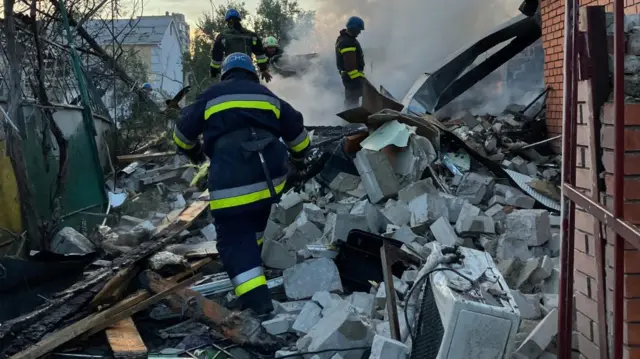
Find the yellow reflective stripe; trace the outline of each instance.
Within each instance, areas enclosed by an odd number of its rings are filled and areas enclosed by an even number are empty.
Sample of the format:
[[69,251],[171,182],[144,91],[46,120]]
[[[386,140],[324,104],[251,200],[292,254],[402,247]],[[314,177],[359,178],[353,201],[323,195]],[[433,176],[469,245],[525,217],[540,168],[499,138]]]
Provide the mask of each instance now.
[[[215,210],[233,207],[235,207],[252,203],[262,200],[270,198],[271,194],[269,189],[265,188],[254,192],[242,195],[231,197],[210,200],[210,209]],[[274,189],[277,194],[280,194],[283,190],[287,180],[283,180],[281,183],[276,185]]]
[[280,109],[270,103],[261,101],[229,101],[208,108],[205,112],[205,121],[212,115],[218,112],[234,108],[256,109],[263,110],[271,110],[279,120],[280,116]]
[[181,139],[182,135],[180,135],[177,129],[175,129],[173,135],[173,139],[177,146],[183,149],[188,150],[194,148],[195,144],[191,144],[187,143]]
[[207,102],[204,118],[206,120],[215,113],[234,108],[239,108],[265,110],[272,111],[279,120],[280,116],[280,102],[278,99],[271,96],[260,94],[234,94],[220,96]]
[[264,237],[262,237],[258,239],[257,242],[258,245],[262,245],[264,241]]
[[257,277],[243,283],[235,288],[235,294],[239,297],[254,289],[263,285],[266,285],[267,283],[266,277],[263,275],[258,277]]
[[360,77],[364,77],[364,73],[357,70],[354,70],[347,73],[349,75],[350,79],[354,79]]
[[260,64],[268,61],[268,57],[265,55],[258,55],[260,56],[256,56],[256,63]]
[[219,69],[221,66],[221,62],[213,61],[213,59],[210,63],[210,66],[213,68]]
[[339,50],[341,54],[343,54],[347,52],[354,52],[356,51],[356,47],[347,47]]
[[310,138],[307,136],[302,142],[290,148],[294,152],[300,152],[306,149],[310,144]]

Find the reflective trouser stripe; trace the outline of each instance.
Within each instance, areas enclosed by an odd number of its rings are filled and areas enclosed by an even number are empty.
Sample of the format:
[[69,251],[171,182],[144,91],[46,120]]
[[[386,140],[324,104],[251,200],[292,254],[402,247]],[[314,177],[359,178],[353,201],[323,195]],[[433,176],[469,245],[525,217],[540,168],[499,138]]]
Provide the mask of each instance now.
[[189,140],[186,136],[181,133],[177,127],[175,127],[173,135],[173,139],[177,146],[183,149],[187,150],[191,149],[195,146],[195,142]]
[[267,281],[263,271],[263,267],[256,267],[249,270],[239,274],[230,280],[235,288],[235,293],[238,297],[262,285],[266,285]]
[[307,130],[303,128],[302,132],[297,136],[294,140],[287,142],[288,147],[294,152],[300,152],[306,149],[310,144],[310,138],[309,138]]
[[260,56],[256,56],[256,63],[260,64],[265,63],[268,61],[268,57],[265,55],[258,55]]
[[212,60],[210,63],[210,65],[212,68],[219,69],[221,67],[222,61],[218,61]]
[[350,78],[353,79],[360,77],[364,77],[364,73],[357,70],[354,70],[347,73]]
[[258,245],[262,245],[264,241],[264,232],[257,232],[256,235],[256,240]]
[[278,99],[271,96],[258,94],[234,94],[232,95],[226,95],[218,97],[207,102],[204,117],[205,121],[214,114],[226,110],[236,108],[254,109],[272,111],[279,120],[280,116],[280,102]]
[[[249,185],[227,189],[219,190],[210,192],[210,206],[211,210],[221,209],[239,206],[259,201],[265,199],[270,198],[271,194],[269,188],[268,183],[265,181]],[[286,176],[273,179],[273,184],[275,188],[275,192],[279,194],[283,191],[286,181]]]
[[341,49],[338,51],[342,54],[349,52],[354,52],[356,51],[356,47],[348,47]]

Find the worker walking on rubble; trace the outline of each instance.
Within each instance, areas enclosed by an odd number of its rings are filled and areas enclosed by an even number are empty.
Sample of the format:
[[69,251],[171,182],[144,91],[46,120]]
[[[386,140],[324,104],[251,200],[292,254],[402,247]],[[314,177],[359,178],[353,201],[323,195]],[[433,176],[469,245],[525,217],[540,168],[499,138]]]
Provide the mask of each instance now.
[[263,42],[264,48],[265,53],[268,59],[270,64],[273,64],[277,62],[283,54],[283,50],[280,48],[278,40],[274,36],[270,36],[265,38]]
[[363,51],[357,37],[365,29],[363,19],[354,16],[349,18],[344,29],[341,30],[335,44],[337,67],[341,77],[345,90],[345,107],[350,108],[358,106],[360,97],[362,97],[363,89],[363,80],[365,79],[364,70],[365,64]]
[[[261,247],[272,203],[278,203],[286,181],[288,170],[287,160],[290,154],[290,161],[298,171],[305,171],[305,156],[310,146],[310,139],[303,125],[303,116],[288,103],[279,98],[259,82],[258,74],[250,57],[243,53],[232,53],[222,63],[221,82],[213,85],[199,95],[195,103],[183,109],[180,122],[176,126],[173,137],[179,149],[195,162],[203,162],[205,154],[211,159],[208,183],[210,194],[210,206],[214,219],[219,240],[217,246],[222,261],[235,289],[235,293],[244,309],[252,309],[259,315],[270,313],[273,309],[261,262]],[[201,146],[198,138],[202,133],[204,142]],[[278,140],[281,136],[286,145]]]
[[272,77],[268,71],[268,59],[264,52],[262,42],[258,36],[253,32],[246,29],[242,26],[240,13],[235,9],[229,9],[224,16],[227,23],[227,28],[217,35],[214,40],[214,44],[211,53],[210,73],[212,78],[216,78],[220,72],[221,65],[226,55],[234,53],[243,53],[249,56],[253,53],[256,58],[256,62],[260,70],[260,76],[264,81],[269,82]]

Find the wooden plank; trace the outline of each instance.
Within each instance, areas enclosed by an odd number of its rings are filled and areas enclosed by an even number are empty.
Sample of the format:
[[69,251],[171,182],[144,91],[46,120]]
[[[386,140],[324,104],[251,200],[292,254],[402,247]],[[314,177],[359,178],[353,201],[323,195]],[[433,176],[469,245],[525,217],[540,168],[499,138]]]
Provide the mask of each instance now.
[[129,317],[116,323],[105,331],[106,336],[114,356],[115,359],[142,358],[146,358],[148,350],[139,333],[132,318]]
[[120,302],[107,310],[97,313],[92,314],[72,324],[45,337],[37,343],[29,347],[25,350],[12,356],[11,359],[35,359],[39,358],[60,346],[85,333],[94,334],[99,332],[105,329],[114,323],[124,319],[150,306],[159,302],[167,296],[178,290],[195,283],[201,276],[195,276],[150,297],[148,291],[140,291]]
[[177,153],[174,151],[167,152],[156,153],[144,154],[137,154],[117,156],[118,161],[125,163],[128,163],[136,161],[142,161],[158,159],[169,157]]
[[94,298],[91,303],[91,308],[97,308],[100,306],[113,303],[121,299],[124,295],[130,283],[139,273],[140,269],[140,265],[137,263],[129,267],[125,268],[121,270],[112,278],[106,284]]

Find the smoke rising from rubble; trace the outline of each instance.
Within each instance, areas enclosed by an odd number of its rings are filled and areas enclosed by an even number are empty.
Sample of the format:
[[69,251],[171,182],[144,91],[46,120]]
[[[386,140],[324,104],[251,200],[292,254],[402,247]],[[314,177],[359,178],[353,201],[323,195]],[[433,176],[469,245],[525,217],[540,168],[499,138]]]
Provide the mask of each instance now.
[[405,0],[390,1],[380,0],[317,0],[315,28],[295,29],[293,36],[299,38],[290,43],[284,50],[290,55],[318,52],[317,66],[301,79],[282,78],[276,75],[269,87],[278,95],[290,102],[304,114],[308,125],[333,125],[343,123],[335,114],[343,109],[343,89],[335,64],[334,46],[336,37],[348,17],[354,15],[360,16],[365,20],[366,28],[359,38],[364,49],[366,65],[365,72],[370,81],[376,86],[382,85],[398,100],[402,99],[417,77],[422,73],[437,69],[453,54],[465,46],[469,45],[518,13],[521,0],[427,0],[423,1]]

